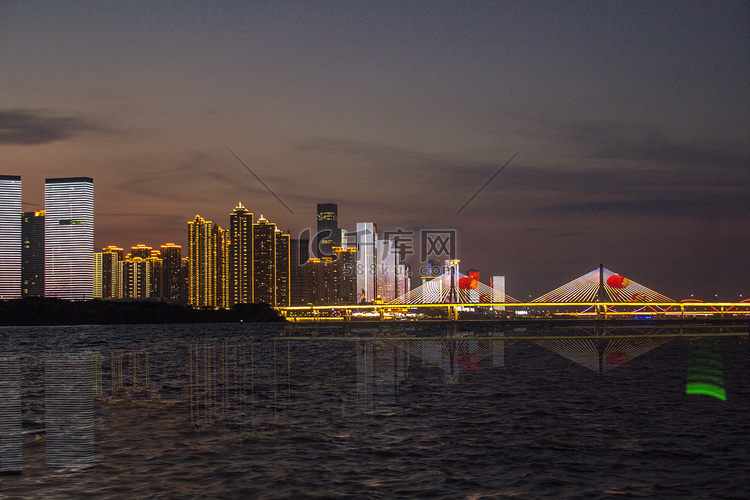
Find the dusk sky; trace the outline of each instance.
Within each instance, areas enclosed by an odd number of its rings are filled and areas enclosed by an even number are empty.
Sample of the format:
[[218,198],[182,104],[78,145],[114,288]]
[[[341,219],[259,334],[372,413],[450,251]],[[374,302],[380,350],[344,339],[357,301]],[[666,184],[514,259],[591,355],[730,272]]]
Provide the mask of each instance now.
[[[520,299],[534,298],[603,264],[608,268],[670,297],[733,300],[750,296],[750,1],[688,2],[368,2],[104,2],[0,1],[0,175],[22,175],[25,210],[44,207],[44,178],[89,176],[95,185],[95,247],[187,243],[187,222],[198,214],[225,227],[238,201],[296,236],[304,227],[315,227],[316,203],[338,203],[339,226],[354,231],[356,222],[374,221],[380,229],[456,228],[461,271],[477,268],[484,283],[490,275],[506,275],[507,293]],[[229,153],[227,146],[290,208],[291,213]],[[520,149],[520,153],[462,211],[458,210]]]

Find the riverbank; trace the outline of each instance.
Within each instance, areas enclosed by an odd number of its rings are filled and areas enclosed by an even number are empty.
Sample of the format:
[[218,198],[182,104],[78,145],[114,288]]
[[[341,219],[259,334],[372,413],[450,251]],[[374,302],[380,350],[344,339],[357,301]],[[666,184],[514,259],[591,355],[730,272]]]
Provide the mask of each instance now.
[[107,301],[101,300],[79,301],[69,301],[51,298],[24,298],[24,299],[0,301],[0,326],[86,325],[107,324],[165,324],[188,323],[228,323],[251,322],[283,322],[284,318],[274,309],[267,304],[240,304],[229,310],[203,310],[159,301]]

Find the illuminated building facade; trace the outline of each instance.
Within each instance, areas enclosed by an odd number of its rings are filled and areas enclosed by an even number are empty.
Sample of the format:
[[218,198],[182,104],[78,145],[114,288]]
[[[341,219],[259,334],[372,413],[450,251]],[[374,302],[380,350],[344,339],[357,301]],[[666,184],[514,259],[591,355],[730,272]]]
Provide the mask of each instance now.
[[16,299],[21,298],[22,292],[21,264],[22,244],[21,230],[22,222],[22,189],[20,176],[0,175],[0,229],[0,278],[0,299]]
[[275,246],[276,258],[275,262],[276,282],[276,301],[274,305],[281,307],[288,307],[290,304],[290,235],[285,233],[276,228],[275,238],[276,238]]
[[261,215],[257,223],[253,224],[253,228],[254,246],[253,250],[254,284],[254,298],[255,302],[262,302],[272,305],[276,304],[276,224],[268,221]]
[[22,239],[21,262],[22,297],[44,297],[44,225],[45,211],[35,211],[33,212],[24,212],[21,226]]
[[65,178],[46,179],[45,186],[45,296],[73,300],[90,300],[93,296],[93,267],[94,195],[93,179],[85,177]]
[[93,298],[106,299],[122,298],[121,279],[122,274],[121,267],[121,258],[123,250],[114,246],[110,246],[103,249],[103,251],[94,253],[94,283]]
[[212,222],[204,219],[197,214],[194,220],[188,222],[188,253],[189,269],[188,304],[196,308],[215,308],[215,297],[216,287],[214,254],[213,250],[214,244],[212,226]]
[[229,249],[230,273],[230,304],[249,303],[254,303],[253,273],[253,250],[254,246],[252,214],[240,203],[230,215],[230,245]]
[[162,297],[166,299],[180,300],[182,296],[182,267],[181,246],[173,243],[167,243],[160,246],[162,261]]
[[214,270],[216,285],[215,290],[214,307],[219,308],[230,308],[229,290],[230,288],[229,265],[229,230],[214,225],[212,229],[213,236]]
[[357,301],[357,277],[356,273],[357,255],[355,248],[348,248],[334,247],[333,251],[336,257],[335,266],[335,285],[337,304],[355,304]]
[[357,223],[356,228],[357,228],[356,235],[357,246],[356,250],[357,260],[356,270],[357,274],[357,286],[358,302],[371,302],[377,297],[377,234],[376,224],[369,222],[364,223]]
[[138,257],[143,259],[147,259],[151,257],[153,249],[149,246],[142,244],[138,244],[138,245],[131,247],[131,254],[130,252],[131,257]]
[[310,258],[305,265],[307,277],[307,282],[309,287],[307,296],[308,302],[314,305],[331,305],[333,295],[334,297],[333,272],[334,263],[331,257],[327,257],[322,259],[316,258]]
[[[492,289],[492,302],[498,303],[502,303],[506,301],[505,290],[505,276],[492,276],[490,281],[490,285]],[[494,310],[505,310],[505,306],[496,306]]]
[[122,287],[122,298],[134,299],[139,298],[146,298],[151,296],[153,270],[153,264],[150,260],[139,257],[132,257],[121,263]]
[[395,240],[381,240],[377,240],[377,295],[385,302],[389,302],[395,299],[396,295],[396,281],[398,270],[398,256]]
[[309,303],[308,296],[308,291],[309,285],[307,277],[307,270],[305,265],[310,258],[309,251],[309,239],[298,238],[300,239],[290,239],[290,302],[292,306],[306,305]]
[[315,253],[318,258],[332,256],[333,252],[333,247],[341,246],[341,234],[338,227],[337,204],[331,203],[322,203],[317,205],[317,234],[315,238]]

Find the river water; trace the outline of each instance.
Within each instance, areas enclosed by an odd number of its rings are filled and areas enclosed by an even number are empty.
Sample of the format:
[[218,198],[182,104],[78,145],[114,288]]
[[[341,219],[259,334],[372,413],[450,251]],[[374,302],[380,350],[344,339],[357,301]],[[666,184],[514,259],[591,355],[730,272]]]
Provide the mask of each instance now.
[[163,325],[0,328],[0,495],[4,498],[372,498],[701,497],[744,498],[750,497],[750,349],[745,332],[678,331],[646,327],[636,330],[554,330],[500,329],[487,324],[402,324],[387,325]]

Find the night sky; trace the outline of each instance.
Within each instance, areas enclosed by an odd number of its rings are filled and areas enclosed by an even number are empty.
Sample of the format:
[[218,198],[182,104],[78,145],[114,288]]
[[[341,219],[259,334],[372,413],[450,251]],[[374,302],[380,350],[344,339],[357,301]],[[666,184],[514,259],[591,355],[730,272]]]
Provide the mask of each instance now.
[[[22,175],[26,210],[43,208],[45,177],[89,176],[95,180],[95,247],[187,243],[187,222],[198,214],[225,227],[238,201],[296,236],[304,227],[315,227],[316,203],[338,202],[339,226],[354,230],[356,222],[374,221],[380,229],[456,228],[461,271],[476,267],[485,283],[492,274],[506,275],[508,293],[520,299],[534,298],[603,264],[608,268],[670,297],[733,300],[750,295],[750,2],[716,1],[688,2],[307,2],[0,2],[0,175]],[[291,210],[292,214],[229,153],[227,146],[241,158]],[[513,161],[459,213],[459,209],[520,149]]]

